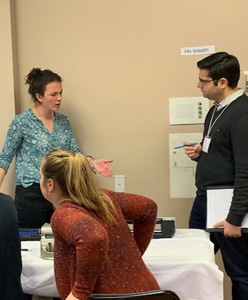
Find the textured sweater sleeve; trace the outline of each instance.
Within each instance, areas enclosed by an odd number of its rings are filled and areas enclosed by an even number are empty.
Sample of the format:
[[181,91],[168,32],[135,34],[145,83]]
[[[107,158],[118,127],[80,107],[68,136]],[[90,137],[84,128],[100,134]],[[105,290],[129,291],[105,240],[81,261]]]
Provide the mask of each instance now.
[[119,203],[122,212],[126,220],[129,220],[133,222],[133,235],[138,247],[143,255],[148,246],[153,235],[156,222],[157,212],[157,207],[156,203],[152,200],[146,197],[139,195],[134,194],[117,192],[109,191],[105,191],[110,197]]
[[108,236],[103,226],[92,217],[75,208],[65,208],[67,207],[56,210],[52,220],[52,226],[55,237],[61,238],[72,246],[75,246],[76,252],[76,272],[74,281],[72,285],[72,292],[75,297],[81,300],[86,300],[92,293],[99,274],[107,256],[108,242]]

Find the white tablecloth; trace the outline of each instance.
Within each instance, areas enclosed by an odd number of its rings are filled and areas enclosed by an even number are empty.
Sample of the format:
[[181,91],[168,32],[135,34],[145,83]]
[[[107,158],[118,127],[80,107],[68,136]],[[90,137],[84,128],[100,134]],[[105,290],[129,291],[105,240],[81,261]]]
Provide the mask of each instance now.
[[[215,263],[213,245],[209,240],[208,233],[202,230],[192,229],[177,229],[174,237],[166,239],[153,239],[143,257],[145,262],[150,270],[156,278],[162,290],[163,289],[172,290],[177,293],[182,300],[223,300],[223,273],[220,271]],[[40,242],[22,242],[22,248],[31,250],[22,252],[23,269],[21,279],[23,288],[26,293],[43,296],[58,296],[55,284],[53,268],[53,260],[45,260],[40,257]]]

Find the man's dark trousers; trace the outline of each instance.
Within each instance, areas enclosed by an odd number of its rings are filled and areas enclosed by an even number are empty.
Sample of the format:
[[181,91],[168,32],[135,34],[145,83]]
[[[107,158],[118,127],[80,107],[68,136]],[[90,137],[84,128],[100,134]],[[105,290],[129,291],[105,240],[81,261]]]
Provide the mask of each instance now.
[[[232,300],[248,300],[248,234],[244,232],[240,238],[228,238],[224,237],[223,233],[211,233],[210,236],[211,241],[215,244],[215,253],[220,249],[222,256],[226,272],[232,281]],[[196,196],[192,209],[189,222],[189,227],[199,229],[205,229],[206,225],[207,203],[205,194],[201,193]]]

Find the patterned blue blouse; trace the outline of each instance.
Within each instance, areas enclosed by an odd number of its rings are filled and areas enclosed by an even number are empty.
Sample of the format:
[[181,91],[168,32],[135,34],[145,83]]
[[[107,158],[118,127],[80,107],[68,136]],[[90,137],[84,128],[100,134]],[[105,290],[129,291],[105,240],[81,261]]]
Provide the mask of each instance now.
[[18,115],[14,118],[9,127],[6,140],[0,157],[0,166],[7,172],[8,169],[15,155],[16,156],[15,167],[17,178],[16,184],[27,187],[34,183],[39,183],[40,177],[39,171],[42,158],[51,150],[55,148],[70,150],[77,153],[81,151],[77,144],[71,128],[70,123],[67,117],[59,113],[55,112],[55,117],[54,121],[53,132],[49,132],[40,120],[36,116],[31,109],[29,109]]

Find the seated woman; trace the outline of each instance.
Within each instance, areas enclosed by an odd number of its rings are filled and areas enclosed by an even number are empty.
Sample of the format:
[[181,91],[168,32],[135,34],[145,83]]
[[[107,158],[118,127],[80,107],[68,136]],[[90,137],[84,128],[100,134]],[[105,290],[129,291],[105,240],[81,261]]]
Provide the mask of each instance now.
[[21,256],[21,246],[17,218],[17,214],[14,202],[11,197],[4,194],[0,192],[0,299],[7,300],[20,300],[25,299],[23,293],[20,279],[22,267]]
[[[153,233],[156,221],[157,205],[151,200],[141,196],[124,193],[119,193],[99,189],[94,178],[88,161],[83,155],[61,150],[53,150],[44,159],[40,170],[41,174],[40,186],[44,197],[54,205],[55,209],[51,222],[54,235],[54,242],[55,276],[57,288],[60,296],[63,300],[87,300],[92,293],[129,293],[156,290],[160,289],[157,282],[142,260],[142,255],[148,246]],[[126,220],[132,220],[134,224],[134,231],[132,236]]]

